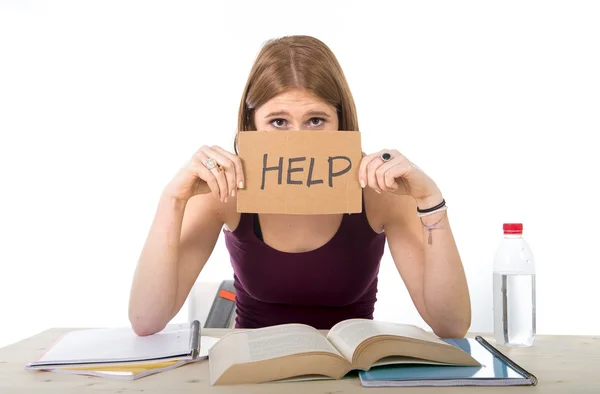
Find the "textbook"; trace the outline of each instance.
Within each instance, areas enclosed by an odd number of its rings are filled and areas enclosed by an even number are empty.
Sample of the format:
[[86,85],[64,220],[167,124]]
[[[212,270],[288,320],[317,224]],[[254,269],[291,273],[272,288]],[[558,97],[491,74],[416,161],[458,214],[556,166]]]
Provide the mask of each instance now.
[[535,386],[537,382],[537,378],[503,354],[480,336],[472,338],[442,339],[446,342],[470,354],[479,362],[481,366],[461,367],[444,365],[440,366],[414,364],[410,365],[391,365],[374,367],[368,371],[359,371],[359,377],[363,387],[398,387],[421,386],[520,386],[524,385]]
[[311,326],[300,324],[286,324],[257,329],[237,331],[226,335],[209,350],[210,385],[222,385],[294,380],[306,380],[323,378],[340,379],[353,370],[368,370],[374,366],[394,364],[422,364],[466,366],[480,366],[479,362],[468,353],[457,347],[443,341],[433,334],[415,326],[362,319],[348,319],[337,324],[325,335]]
[[36,361],[26,364],[25,368],[29,370],[40,370],[64,373],[87,375],[124,380],[133,380],[156,373],[176,368],[189,363],[206,359],[210,348],[217,342],[218,338],[201,336],[199,320],[188,324],[169,324],[161,331],[152,335],[144,336],[137,336],[130,327],[104,328],[71,331],[63,336]]

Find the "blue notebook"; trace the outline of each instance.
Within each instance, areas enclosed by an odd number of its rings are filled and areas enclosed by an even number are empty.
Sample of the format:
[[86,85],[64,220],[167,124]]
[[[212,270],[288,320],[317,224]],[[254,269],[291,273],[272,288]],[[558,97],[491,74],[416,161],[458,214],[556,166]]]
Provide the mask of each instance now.
[[480,363],[481,367],[438,365],[408,364],[373,367],[368,371],[360,371],[359,375],[362,386],[369,387],[402,386],[500,386],[537,385],[537,378],[525,370],[478,335],[476,338],[442,339],[449,344],[459,348],[468,353]]

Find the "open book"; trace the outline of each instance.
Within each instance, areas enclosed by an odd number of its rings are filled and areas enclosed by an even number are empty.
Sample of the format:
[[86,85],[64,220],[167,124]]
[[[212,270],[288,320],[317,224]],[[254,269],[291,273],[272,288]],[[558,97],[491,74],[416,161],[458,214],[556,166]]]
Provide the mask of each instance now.
[[39,370],[73,374],[78,374],[125,380],[134,380],[142,377],[176,368],[192,362],[206,359],[210,348],[217,342],[219,338],[200,336],[200,322],[196,320],[190,324],[169,324],[162,331],[148,336],[137,336],[130,327],[123,327],[77,330],[69,332],[62,337],[54,344],[36,361],[26,364],[25,368],[31,370]]
[[317,375],[334,379],[340,379],[352,370],[369,370],[372,366],[404,363],[437,364],[467,366],[480,366],[479,362],[466,352],[439,339],[435,335],[415,326],[382,322],[364,319],[351,319],[339,323],[333,327],[326,336],[312,327],[300,324],[287,324],[258,329],[229,333],[218,342],[209,350],[210,379],[212,385],[252,383],[258,383]]

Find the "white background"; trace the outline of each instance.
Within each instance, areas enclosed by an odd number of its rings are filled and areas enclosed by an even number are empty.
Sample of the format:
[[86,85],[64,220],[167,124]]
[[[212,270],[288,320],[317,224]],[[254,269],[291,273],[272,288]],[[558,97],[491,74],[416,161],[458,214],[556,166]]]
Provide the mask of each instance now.
[[[239,99],[254,57],[265,40],[288,34],[310,34],[326,42],[340,60],[356,99],[365,152],[397,148],[436,180],[448,201],[450,218],[468,277],[473,309],[472,331],[492,331],[492,263],[504,221],[521,221],[536,260],[538,334],[599,334],[599,287],[598,144],[593,142],[600,128],[600,14],[597,2],[569,1],[436,2],[318,1],[161,2],[153,1],[13,1],[0,1],[0,347],[51,327],[126,325],[130,281],[162,188],[195,150],[203,144],[217,144],[232,150]],[[424,325],[411,302],[387,251],[381,269],[376,318]],[[222,237],[199,280],[231,278],[232,272]],[[186,320],[185,308],[175,320]]]

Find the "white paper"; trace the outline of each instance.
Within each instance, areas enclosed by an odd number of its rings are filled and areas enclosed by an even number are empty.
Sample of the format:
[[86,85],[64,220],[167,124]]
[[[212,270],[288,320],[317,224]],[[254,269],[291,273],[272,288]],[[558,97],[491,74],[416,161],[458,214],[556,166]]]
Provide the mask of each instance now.
[[[186,355],[190,353],[190,333],[191,329],[189,324],[171,324],[160,332],[147,336],[137,336],[130,327],[124,328],[110,328],[73,331],[66,334],[45,354],[35,363],[78,363],[113,362],[161,359]],[[201,338],[201,354],[208,355],[202,345],[206,342],[212,346],[211,342]]]

